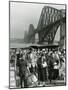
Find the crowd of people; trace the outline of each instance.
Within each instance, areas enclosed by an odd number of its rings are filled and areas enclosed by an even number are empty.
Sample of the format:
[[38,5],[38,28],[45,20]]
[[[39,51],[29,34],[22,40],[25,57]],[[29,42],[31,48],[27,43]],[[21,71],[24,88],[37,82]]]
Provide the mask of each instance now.
[[[15,49],[15,51],[13,51],[14,49],[12,50],[11,48],[10,59],[10,63],[13,65],[15,65],[15,59],[16,61],[16,72],[17,70],[16,76],[17,74],[20,78],[20,82],[21,88],[24,87],[29,87],[38,86],[42,84],[44,85],[42,86],[45,86],[47,81],[49,81],[49,83],[52,83],[52,81],[59,80],[64,80],[65,82],[65,66],[66,58],[66,54],[65,50],[61,49],[63,50],[57,49],[58,50],[54,49],[48,49],[44,48],[40,49],[29,48],[27,49]],[[22,85],[22,82],[24,82],[24,85]]]

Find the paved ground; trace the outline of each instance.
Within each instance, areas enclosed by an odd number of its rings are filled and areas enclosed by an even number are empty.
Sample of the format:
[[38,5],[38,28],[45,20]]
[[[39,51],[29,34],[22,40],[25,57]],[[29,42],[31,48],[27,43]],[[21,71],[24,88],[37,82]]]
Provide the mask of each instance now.
[[[51,87],[51,86],[64,86],[65,85],[65,82],[63,80],[56,80],[56,81],[52,81],[52,83],[49,82],[49,81],[46,81],[46,83],[45,82],[41,82],[42,83],[36,86],[35,85],[31,85],[29,87]],[[17,88],[20,88],[20,85],[17,86]],[[45,84],[44,84],[45,83]]]

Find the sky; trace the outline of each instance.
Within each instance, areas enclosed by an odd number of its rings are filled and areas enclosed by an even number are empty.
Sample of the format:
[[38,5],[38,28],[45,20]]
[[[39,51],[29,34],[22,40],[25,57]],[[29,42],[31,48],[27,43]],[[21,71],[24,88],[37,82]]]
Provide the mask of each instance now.
[[57,9],[65,9],[65,6],[64,5],[60,5],[48,4],[43,4],[29,3],[24,3],[18,2],[20,3],[16,2],[10,2],[10,38],[14,38],[21,39],[24,37],[24,31],[27,30],[28,31],[30,23],[31,24],[35,25],[34,26],[35,29],[37,27],[41,12],[43,7],[45,6],[49,6],[53,7]]

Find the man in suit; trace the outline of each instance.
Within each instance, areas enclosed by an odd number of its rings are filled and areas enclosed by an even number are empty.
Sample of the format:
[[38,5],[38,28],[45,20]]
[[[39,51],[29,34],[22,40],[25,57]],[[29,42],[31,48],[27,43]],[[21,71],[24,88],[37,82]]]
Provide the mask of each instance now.
[[20,79],[21,89],[22,87],[22,81],[24,83],[24,87],[27,87],[27,82],[26,78],[27,68],[27,62],[24,57],[26,56],[24,54],[22,58],[20,58],[20,62],[19,71]]

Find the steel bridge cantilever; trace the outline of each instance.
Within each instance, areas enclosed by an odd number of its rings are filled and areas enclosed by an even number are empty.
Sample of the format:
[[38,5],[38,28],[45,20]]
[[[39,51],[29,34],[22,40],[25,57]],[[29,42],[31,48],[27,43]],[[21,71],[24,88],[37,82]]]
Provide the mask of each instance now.
[[[48,34],[49,32],[50,34],[50,32],[53,28],[54,27],[58,24],[57,29],[61,23],[59,22],[65,22],[66,24],[66,17],[64,17],[62,18],[59,20],[58,20],[55,22],[48,25],[44,28],[43,28],[42,32],[44,30],[46,30],[40,42],[39,40],[39,44],[40,43],[44,41],[44,37],[45,39]],[[53,42],[54,38],[54,36],[52,40],[51,42]],[[55,35],[57,31],[58,30],[56,30]],[[40,32],[40,31],[39,30],[39,32]]]
[[[65,22],[66,24],[66,17],[64,17],[52,23],[50,23],[50,24],[43,28],[41,29],[43,30],[38,30],[38,28],[34,30],[33,34],[29,36],[28,36],[30,40],[31,38],[31,37],[35,35],[37,33],[45,32],[44,33],[44,34],[42,38],[41,37],[41,41],[37,42],[39,43],[43,42],[45,37],[49,34],[47,33],[50,33],[50,29],[51,31],[55,25],[58,24],[60,25],[60,22]],[[54,37],[53,36],[53,38],[54,38]],[[52,41],[53,41],[53,40],[52,39]]]

